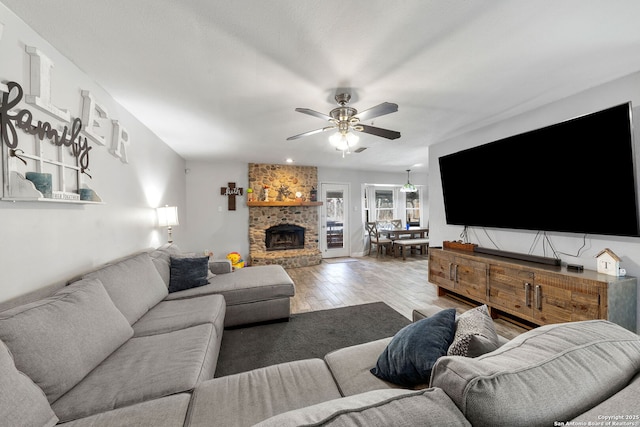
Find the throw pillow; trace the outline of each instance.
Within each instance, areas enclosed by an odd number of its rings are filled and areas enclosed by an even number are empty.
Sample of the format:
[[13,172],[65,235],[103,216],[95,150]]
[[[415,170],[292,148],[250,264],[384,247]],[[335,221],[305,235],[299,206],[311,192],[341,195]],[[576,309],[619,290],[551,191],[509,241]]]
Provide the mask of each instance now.
[[411,387],[429,383],[431,371],[436,361],[442,356],[446,355],[447,351],[453,340],[455,331],[455,309],[445,309],[430,317],[422,319],[403,328],[396,334],[380,356],[375,367],[371,369],[371,373],[381,379],[405,387]]
[[209,257],[204,257],[185,258],[183,257],[171,257],[169,292],[170,293],[202,286],[208,284],[208,267]]
[[460,315],[456,321],[456,330],[453,342],[446,354],[450,356],[455,355],[467,357],[476,357],[494,350],[499,347],[499,342],[497,333],[495,329],[494,323],[489,313],[486,304],[481,306],[471,309]]

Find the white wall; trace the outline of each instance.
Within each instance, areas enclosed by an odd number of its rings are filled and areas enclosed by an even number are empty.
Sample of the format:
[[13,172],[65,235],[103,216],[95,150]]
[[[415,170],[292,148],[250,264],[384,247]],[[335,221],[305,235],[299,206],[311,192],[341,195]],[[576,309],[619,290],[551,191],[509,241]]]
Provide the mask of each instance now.
[[[189,161],[187,165],[187,203],[186,208],[188,225],[182,229],[183,235],[180,241],[176,240],[182,249],[198,253],[206,249],[213,250],[215,258],[224,258],[228,252],[237,251],[246,259],[249,251],[248,230],[249,209],[246,205],[246,194],[236,200],[236,211],[227,211],[227,196],[220,195],[220,187],[226,187],[229,182],[234,182],[246,191],[248,182],[248,164],[239,162]],[[370,171],[358,171],[324,168],[318,168],[318,182],[350,184],[351,192],[350,205],[351,246],[350,250],[351,256],[361,256],[364,251],[364,227],[362,222],[361,201],[361,184],[366,183],[395,184],[400,185],[406,183],[406,172],[393,173]],[[411,183],[427,186],[427,174],[411,173]]]
[[[441,245],[444,240],[459,240],[463,227],[446,225],[438,160],[440,156],[555,123],[630,101],[636,106],[640,106],[640,73],[636,73],[535,110],[501,122],[431,146],[429,152],[430,232],[431,246]],[[595,270],[596,264],[595,255],[605,248],[609,248],[622,259],[621,263],[629,276],[640,277],[640,238],[588,235],[585,248],[578,257],[566,255],[560,255],[563,263],[583,264],[585,268]],[[486,247],[494,247],[492,240],[503,250],[528,254],[536,233],[527,231],[492,229],[482,229],[477,227],[472,229],[470,242]],[[547,233],[557,251],[575,255],[583,244],[583,236],[569,233]],[[640,136],[638,132],[640,121],[640,108],[634,108],[635,145],[636,167],[640,169]],[[544,253],[542,244],[538,244],[533,254],[538,255],[552,256],[550,252]],[[576,183],[564,183],[567,190]],[[594,195],[594,204],[603,202]],[[611,209],[615,209],[615,202],[611,202]],[[585,147],[585,149],[595,149],[595,147]],[[598,173],[598,171],[588,171],[588,173]],[[640,175],[637,169],[637,180]],[[640,182],[636,187],[640,189]]]
[[[70,110],[72,118],[80,117],[82,101],[81,90],[89,90],[98,102],[107,109],[110,119],[116,119],[128,130],[131,143],[128,149],[129,164],[125,164],[111,154],[106,147],[93,144],[90,153],[90,172],[94,179],[86,181],[103,199],[104,205],[70,205],[51,203],[0,201],[0,302],[50,284],[62,282],[90,268],[133,252],[162,244],[166,239],[166,231],[156,227],[155,207],[166,204],[179,205],[181,220],[185,213],[185,161],[110,97],[111,96],[0,3],[0,27],[4,24],[0,40],[0,82],[16,81],[29,94],[30,61],[24,46],[35,46],[48,56],[55,64],[52,74],[52,101],[57,107]],[[18,130],[19,142],[32,137]],[[181,240],[182,229],[175,227],[174,237]],[[33,106],[22,103],[19,107],[34,110]],[[59,123],[51,117],[51,123]]]
[[[188,161],[186,178],[187,194],[186,200],[187,224],[183,230],[184,238],[177,242],[182,249],[199,253],[207,249],[214,251],[214,258],[224,258],[228,252],[239,252],[246,260],[249,250],[248,230],[249,212],[246,203],[246,190],[248,186],[248,164],[237,162]],[[227,187],[229,182],[235,182],[236,186],[243,188],[244,196],[236,196],[236,211],[228,211],[228,196],[220,195],[220,188]]]

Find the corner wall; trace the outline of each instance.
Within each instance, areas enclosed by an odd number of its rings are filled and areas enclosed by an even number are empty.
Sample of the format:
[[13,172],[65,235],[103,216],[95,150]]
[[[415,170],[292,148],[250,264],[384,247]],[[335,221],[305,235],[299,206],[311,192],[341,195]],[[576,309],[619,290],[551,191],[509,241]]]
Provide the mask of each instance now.
[[[63,282],[76,275],[96,266],[131,253],[160,245],[166,241],[166,231],[156,227],[155,207],[166,204],[179,206],[180,222],[185,218],[185,161],[120,105],[102,88],[4,6],[0,4],[0,58],[0,84],[15,81],[22,86],[26,94],[30,93],[30,61],[24,46],[35,46],[54,62],[51,77],[51,102],[59,108],[69,110],[72,118],[81,117],[82,99],[81,90],[88,90],[108,112],[109,119],[118,120],[129,134],[128,165],[109,152],[108,147],[91,143],[90,160],[90,173],[93,178],[86,181],[104,201],[104,205],[78,205],[43,202],[0,202],[0,302],[51,284]],[[33,137],[18,129],[18,143]],[[179,226],[174,228],[175,241],[181,240],[182,231]],[[23,101],[17,108],[34,109]],[[58,123],[54,118],[50,118],[51,123]]]

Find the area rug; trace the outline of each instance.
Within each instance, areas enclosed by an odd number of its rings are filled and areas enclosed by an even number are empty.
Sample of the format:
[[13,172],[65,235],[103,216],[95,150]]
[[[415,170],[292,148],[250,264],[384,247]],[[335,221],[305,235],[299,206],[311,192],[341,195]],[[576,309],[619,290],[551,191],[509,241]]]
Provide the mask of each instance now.
[[392,336],[403,327],[411,323],[408,319],[384,303],[373,303],[334,309],[302,313],[292,315],[289,321],[257,325],[244,328],[230,329],[224,331],[215,377],[219,377],[279,363],[310,358],[323,358],[328,352],[345,347]]

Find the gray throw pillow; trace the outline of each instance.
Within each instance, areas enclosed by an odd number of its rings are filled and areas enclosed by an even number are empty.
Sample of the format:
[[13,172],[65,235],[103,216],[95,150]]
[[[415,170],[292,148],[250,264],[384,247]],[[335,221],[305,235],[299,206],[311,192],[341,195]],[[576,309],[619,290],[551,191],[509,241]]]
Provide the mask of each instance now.
[[180,291],[197,287],[203,286],[208,284],[208,270],[209,257],[195,257],[191,258],[179,257],[171,257],[170,272],[169,293]]
[[445,309],[432,316],[413,323],[400,330],[394,337],[379,357],[375,367],[371,369],[371,373],[381,379],[405,387],[413,387],[419,385],[428,384],[433,366],[439,358],[446,355],[447,351],[453,340],[455,329],[455,309]]
[[54,402],[78,383],[90,372],[133,335],[133,330],[123,315],[114,305],[101,283],[97,279],[89,280],[85,279],[74,283],[60,290],[50,297],[0,313],[0,338],[7,346],[13,355],[17,369],[26,374],[44,391],[50,403]]
[[0,425],[13,426],[54,426],[58,420],[50,406],[44,393],[33,382],[30,378],[18,371],[6,346],[0,340],[0,412],[1,416]]
[[476,357],[494,350],[499,347],[499,342],[498,337],[493,320],[490,315],[486,304],[481,306],[468,310],[456,319],[456,330],[453,342],[446,354],[450,356],[455,355],[467,357]]

